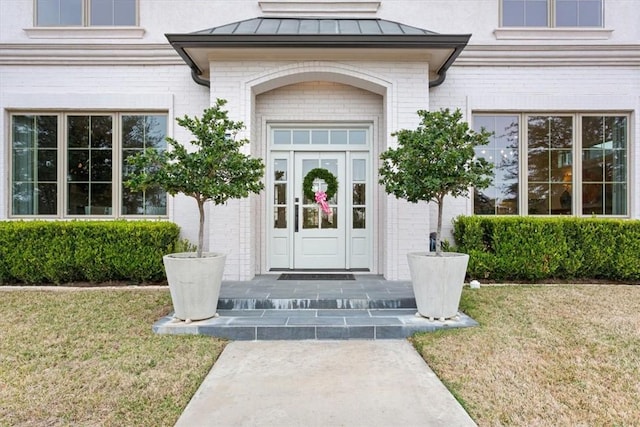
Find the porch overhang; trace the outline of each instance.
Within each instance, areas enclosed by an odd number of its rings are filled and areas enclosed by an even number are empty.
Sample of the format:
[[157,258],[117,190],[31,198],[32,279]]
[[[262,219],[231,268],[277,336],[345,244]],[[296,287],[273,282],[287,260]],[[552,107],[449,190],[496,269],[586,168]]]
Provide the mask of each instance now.
[[440,34],[395,22],[378,19],[358,19],[276,18],[257,18],[186,34],[166,34],[168,41],[192,70],[192,77],[198,84],[210,86],[210,61],[229,59],[297,59],[336,60],[357,58],[361,60],[376,59],[390,61],[422,60],[428,62],[430,87],[438,86],[444,82],[447,71],[468,43],[471,34]]

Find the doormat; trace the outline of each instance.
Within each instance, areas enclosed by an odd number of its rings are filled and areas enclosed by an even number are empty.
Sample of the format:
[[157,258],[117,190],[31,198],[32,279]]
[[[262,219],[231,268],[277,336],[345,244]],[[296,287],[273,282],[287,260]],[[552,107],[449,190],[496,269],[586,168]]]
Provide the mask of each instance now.
[[284,273],[279,276],[278,280],[355,280],[354,274],[346,274],[342,273],[336,274],[335,273],[331,274],[309,273],[305,274],[297,273]]

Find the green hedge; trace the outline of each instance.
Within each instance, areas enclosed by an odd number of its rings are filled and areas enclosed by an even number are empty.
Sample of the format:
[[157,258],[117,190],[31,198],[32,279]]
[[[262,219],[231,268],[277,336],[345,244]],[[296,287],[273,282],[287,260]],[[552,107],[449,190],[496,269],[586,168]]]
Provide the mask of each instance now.
[[470,254],[468,275],[473,278],[501,281],[508,280],[538,281],[548,279],[601,279],[636,282],[640,280],[640,220],[616,220],[585,218],[557,218],[461,216],[454,220],[454,236],[458,252]]
[[178,240],[179,227],[171,222],[143,221],[0,221],[0,283],[64,283],[76,281],[102,282],[112,280],[122,280],[140,282],[161,280],[165,277],[161,256],[172,251]]

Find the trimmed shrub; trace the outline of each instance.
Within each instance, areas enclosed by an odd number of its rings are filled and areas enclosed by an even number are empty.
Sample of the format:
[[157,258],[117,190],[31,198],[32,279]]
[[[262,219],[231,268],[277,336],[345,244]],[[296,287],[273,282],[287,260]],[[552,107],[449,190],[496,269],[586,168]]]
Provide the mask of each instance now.
[[458,251],[468,253],[470,257],[468,271],[469,277],[497,280],[514,280],[537,281],[548,279],[602,279],[622,281],[640,281],[640,221],[628,220],[584,218],[489,217],[477,216],[461,216],[454,220],[454,236]]
[[63,283],[75,281],[101,282],[111,280],[120,280],[140,282],[161,280],[165,277],[162,261],[162,255],[172,252],[178,241],[179,227],[172,222],[142,221],[1,221],[0,226],[0,283]]

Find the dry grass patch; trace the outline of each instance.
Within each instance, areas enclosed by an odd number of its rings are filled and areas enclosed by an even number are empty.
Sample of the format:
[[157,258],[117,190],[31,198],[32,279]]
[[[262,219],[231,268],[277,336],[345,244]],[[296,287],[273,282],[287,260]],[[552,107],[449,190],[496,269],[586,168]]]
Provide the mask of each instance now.
[[480,426],[505,425],[537,426],[580,425],[598,425],[625,426],[638,425],[640,413],[640,286],[573,285],[560,286],[485,287],[479,290],[464,289],[462,309],[482,324],[476,328],[415,336],[414,343],[427,362],[457,397]]
[[224,347],[224,341],[200,336],[159,336],[152,333],[151,324],[170,311],[171,305],[168,290],[106,290],[60,291],[6,290],[0,289],[3,324],[0,330],[0,425],[105,425],[172,426]]

